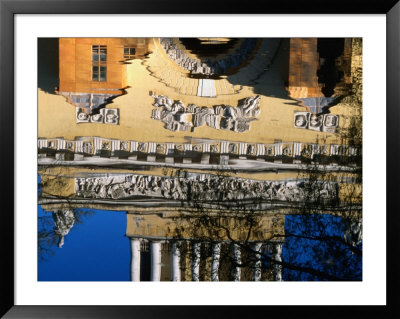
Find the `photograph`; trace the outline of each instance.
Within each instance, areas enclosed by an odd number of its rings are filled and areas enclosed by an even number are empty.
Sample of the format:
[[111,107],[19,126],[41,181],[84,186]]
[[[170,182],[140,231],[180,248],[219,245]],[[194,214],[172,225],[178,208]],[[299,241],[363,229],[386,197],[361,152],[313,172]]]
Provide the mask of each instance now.
[[283,38],[227,37],[137,38],[117,37],[38,37],[37,46],[37,282],[204,281],[277,281],[282,282],[337,281],[363,281],[363,37],[289,37]]

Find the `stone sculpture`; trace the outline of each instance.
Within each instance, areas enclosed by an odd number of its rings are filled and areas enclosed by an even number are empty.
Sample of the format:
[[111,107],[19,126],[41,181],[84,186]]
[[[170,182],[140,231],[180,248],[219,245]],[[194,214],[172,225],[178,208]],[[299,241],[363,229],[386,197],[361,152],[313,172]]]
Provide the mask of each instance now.
[[75,216],[72,210],[66,210],[62,211],[61,210],[57,211],[53,211],[52,215],[54,223],[54,231],[55,233],[59,238],[57,246],[60,248],[63,246],[64,242],[64,238],[70,231],[74,224],[75,220]]
[[194,130],[195,127],[206,125],[215,129],[230,130],[237,132],[244,132],[250,130],[249,122],[256,120],[260,112],[259,102],[261,96],[250,97],[238,102],[238,106],[235,107],[227,105],[217,105],[210,108],[204,107],[198,107],[194,104],[190,104],[186,107],[181,101],[173,101],[165,95],[152,95],[155,101],[154,106],[158,108],[152,110],[152,119],[160,120],[165,123],[164,127],[169,130],[176,131],[181,131]]

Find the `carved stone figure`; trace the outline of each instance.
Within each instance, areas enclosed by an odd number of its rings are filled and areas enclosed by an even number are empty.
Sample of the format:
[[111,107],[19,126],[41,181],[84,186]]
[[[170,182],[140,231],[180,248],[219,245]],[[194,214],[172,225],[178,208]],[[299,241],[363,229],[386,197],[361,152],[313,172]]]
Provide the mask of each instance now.
[[331,127],[336,126],[337,120],[337,116],[333,115],[325,115],[324,125],[328,127]]
[[309,125],[309,129],[320,131],[321,129],[322,124],[323,120],[323,116],[321,115],[318,116],[314,114],[311,114],[310,117]]
[[298,128],[306,128],[307,126],[308,121],[307,118],[307,114],[304,112],[296,112],[299,114],[295,114],[295,127]]
[[81,108],[77,107],[76,108],[76,117],[77,123],[88,123],[89,121],[89,115],[82,110]]
[[88,142],[84,142],[83,145],[83,152],[86,153],[92,153],[92,143]]
[[120,149],[123,151],[128,151],[129,147],[129,143],[126,141],[121,141],[120,145]]
[[109,109],[110,110],[106,110],[105,115],[105,123],[112,124],[118,124],[118,115],[116,111],[117,110],[113,110]]
[[201,152],[202,150],[202,145],[200,144],[195,144],[197,145],[193,145],[192,149],[194,150],[192,151]]
[[165,153],[165,149],[166,149],[164,144],[157,144],[156,148],[156,152],[160,154],[164,154]]
[[111,143],[107,141],[103,141],[102,144],[101,148],[104,150],[110,150],[111,146]]
[[210,145],[210,150],[211,152],[216,153],[219,151],[219,146],[217,144],[214,144]]
[[273,148],[271,147],[266,147],[265,150],[265,154],[268,156],[273,156]]
[[325,132],[329,132],[333,133],[336,132],[336,127],[337,129],[339,121],[339,117],[338,115],[330,114],[325,114],[324,117],[323,122],[323,126],[322,130]]
[[147,146],[146,148],[146,143],[138,143],[138,151],[141,152],[146,152]]
[[169,111],[171,111],[171,109],[173,102],[171,99],[166,96],[160,95],[159,96],[151,95],[155,98],[155,102],[153,105],[157,107],[162,107]]
[[100,113],[92,115],[91,114],[90,120],[91,122],[98,123],[103,123],[103,119],[104,119],[103,115]]

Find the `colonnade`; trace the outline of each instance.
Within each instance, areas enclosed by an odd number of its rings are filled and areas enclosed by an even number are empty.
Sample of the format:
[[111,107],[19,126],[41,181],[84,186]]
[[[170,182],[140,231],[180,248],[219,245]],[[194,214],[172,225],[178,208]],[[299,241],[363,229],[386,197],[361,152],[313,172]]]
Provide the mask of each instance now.
[[[167,243],[170,248],[170,257],[171,281],[181,281],[182,276],[181,263],[181,245],[184,241],[189,244],[190,250],[190,274],[191,281],[199,281],[200,277],[201,253],[203,242],[183,240],[179,241],[173,240],[150,240],[142,238],[130,238],[131,250],[131,281],[140,281],[141,265],[141,249],[142,243],[147,241],[149,243],[150,257],[150,281],[160,281],[161,277],[162,263],[161,259],[162,253],[162,244]],[[232,261],[231,276],[231,280],[236,281],[241,281],[242,277],[242,270],[244,263],[242,265],[242,253],[243,249],[241,243],[219,242],[212,242],[210,247],[211,253],[211,260],[209,269],[211,281],[220,281],[219,274],[221,251],[221,245],[230,245]],[[262,258],[264,245],[267,242],[253,242],[249,244],[252,255],[252,281],[260,281],[262,273]],[[268,246],[271,247],[271,258],[273,273],[273,277],[275,281],[282,281],[282,265],[278,263],[282,262],[282,242],[268,242]]]

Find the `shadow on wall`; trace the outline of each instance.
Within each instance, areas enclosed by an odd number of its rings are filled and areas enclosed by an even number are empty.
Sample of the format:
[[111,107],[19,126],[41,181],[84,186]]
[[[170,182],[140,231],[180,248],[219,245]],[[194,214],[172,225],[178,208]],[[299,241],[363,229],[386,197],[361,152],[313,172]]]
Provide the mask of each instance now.
[[59,85],[59,43],[58,38],[38,38],[38,87],[42,90],[48,93],[52,94],[56,94],[56,89]]
[[[265,60],[268,61],[265,65],[260,60],[261,71],[259,68],[257,76],[249,76],[254,68],[252,64],[252,56],[245,67],[248,71],[240,69],[238,73],[228,76],[227,79],[232,85],[236,85],[249,86],[253,88],[255,94],[278,98],[287,100],[291,100],[285,86],[288,80],[289,68],[290,40],[289,38],[281,38],[278,43],[276,38],[264,39],[258,50],[262,51],[261,56],[265,56]],[[293,100],[293,103],[288,102],[288,104],[298,105],[297,101]]]
[[[255,94],[283,99],[290,100],[289,94],[285,87],[285,84],[288,80],[289,68],[290,38],[282,38],[276,51],[270,58],[270,62],[265,66],[265,70],[259,73],[258,76],[250,81],[245,72],[238,72],[238,74],[227,77],[227,80],[233,85],[243,85],[252,87]],[[293,100],[293,103],[287,103],[289,104],[298,105],[297,101]]]
[[[248,86],[253,88],[255,94],[285,99],[290,99],[284,85],[288,80],[290,38],[285,38],[281,39],[277,38],[245,38],[240,43],[238,38],[230,38],[226,43],[220,44],[205,44],[197,38],[178,38],[186,50],[177,47],[175,43],[170,39],[162,39],[161,44],[168,53],[171,58],[183,68],[190,71],[190,78],[209,79],[217,79],[224,78],[233,86]],[[199,59],[194,59],[186,55],[187,51],[196,55]],[[226,53],[224,58],[215,59],[217,55]],[[236,46],[234,51],[227,52]],[[297,104],[297,100],[292,103]]]
[[[337,65],[336,60],[344,54],[344,38],[322,38],[318,39],[318,53],[323,62],[318,70],[316,70],[318,78],[318,82],[322,85],[323,101],[326,97],[329,101],[328,105],[319,111],[313,110],[313,106],[290,97],[286,88],[288,83],[290,52],[290,38],[284,38],[280,40],[279,46],[273,55],[271,55],[273,45],[271,45],[271,50],[268,50],[268,39],[264,39],[263,49],[266,50],[264,54],[270,61],[263,71],[256,78],[249,81],[247,76],[248,72],[238,72],[237,74],[229,75],[226,79],[233,85],[244,85],[252,87],[255,94],[284,99],[287,100],[284,104],[298,106],[304,106],[316,113],[329,113],[329,108],[336,105],[341,102],[343,96],[335,94],[335,87],[343,82],[344,71]],[[317,103],[318,105],[325,101],[314,102],[313,98],[309,103]],[[252,68],[250,60],[249,62],[250,68]]]

